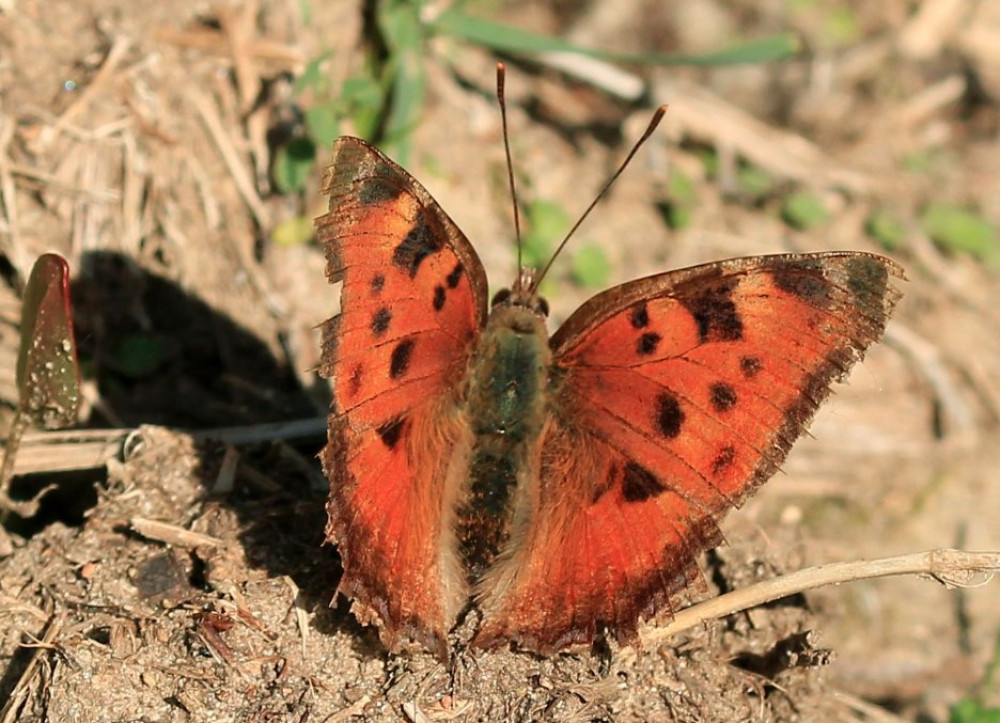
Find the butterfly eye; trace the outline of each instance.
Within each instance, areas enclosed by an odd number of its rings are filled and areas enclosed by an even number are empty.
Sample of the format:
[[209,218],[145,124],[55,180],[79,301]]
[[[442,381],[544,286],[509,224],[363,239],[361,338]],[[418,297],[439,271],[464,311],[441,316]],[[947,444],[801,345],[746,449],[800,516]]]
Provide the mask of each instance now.
[[538,313],[544,317],[548,317],[549,313],[549,304],[545,299],[541,297],[537,297],[534,304],[534,311]]
[[492,301],[491,306],[496,306],[508,303],[512,295],[511,289],[502,289],[496,293]]

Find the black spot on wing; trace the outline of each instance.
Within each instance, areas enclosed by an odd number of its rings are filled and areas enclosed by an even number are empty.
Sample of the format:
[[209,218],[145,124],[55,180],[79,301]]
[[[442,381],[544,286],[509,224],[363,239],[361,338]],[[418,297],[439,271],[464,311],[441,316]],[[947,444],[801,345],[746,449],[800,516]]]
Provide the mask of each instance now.
[[762,369],[762,364],[760,359],[755,356],[748,355],[746,356],[742,356],[739,361],[741,372],[746,379],[751,379],[757,375]]
[[446,296],[445,288],[440,285],[436,285],[434,289],[433,303],[433,307],[436,311],[440,311],[445,304]]
[[384,335],[388,329],[392,318],[392,314],[388,307],[380,307],[375,313],[372,318],[371,325],[371,330],[376,337],[380,337]]
[[639,329],[647,327],[649,323],[649,317],[647,305],[643,302],[635,306],[632,310],[630,317],[631,323],[634,328]]
[[730,385],[723,382],[715,382],[710,387],[710,401],[714,409],[718,412],[723,412],[731,410],[737,404],[737,396],[734,388]]
[[403,429],[404,418],[400,417],[392,419],[376,428],[376,431],[384,445],[390,449],[394,449],[399,440]]
[[663,436],[669,439],[675,438],[679,435],[685,419],[685,415],[676,396],[669,393],[662,393],[657,397],[656,404],[655,423],[657,428]]
[[888,288],[888,271],[884,263],[876,259],[865,256],[859,256],[849,260],[846,265],[848,275],[847,284],[855,305],[860,308],[864,309],[872,307],[880,308]]
[[645,332],[639,338],[636,347],[636,352],[640,355],[646,356],[654,354],[662,338],[660,335],[654,332]]
[[447,286],[452,289],[456,288],[464,272],[463,266],[459,262],[452,271],[447,275],[446,280]]
[[651,472],[635,462],[630,461],[625,465],[622,484],[622,492],[624,500],[631,503],[643,502],[664,492],[666,488]]
[[402,186],[395,183],[387,182],[376,175],[374,178],[363,181],[358,196],[360,203],[365,206],[382,203],[395,200],[400,196],[403,190]]
[[409,365],[414,345],[413,339],[404,339],[398,343],[391,353],[390,364],[390,378],[397,379],[405,374]]
[[620,467],[616,464],[612,463],[604,480],[595,487],[591,499],[591,504],[597,504],[604,495],[612,489],[621,472]]
[[824,275],[822,265],[819,260],[802,260],[780,268],[775,269],[770,273],[776,287],[785,292],[793,295],[815,308],[827,308],[833,301],[833,285]]
[[721,474],[731,467],[736,458],[736,449],[731,445],[727,445],[719,450],[712,463],[711,471],[713,476],[717,476]]
[[699,342],[709,342],[737,341],[743,337],[743,323],[731,296],[739,282],[735,279],[728,279],[702,291],[698,295],[682,300],[682,302],[694,319],[698,327]]
[[416,224],[396,248],[393,253],[392,261],[395,266],[406,271],[414,279],[421,264],[429,256],[439,251],[442,247],[442,241],[433,234],[422,215]]
[[372,278],[370,282],[370,290],[372,295],[375,296],[379,295],[383,289],[385,284],[385,277],[382,273],[377,273]]
[[352,370],[349,383],[349,395],[352,397],[357,395],[360,390],[363,374],[363,367],[361,363],[357,363]]

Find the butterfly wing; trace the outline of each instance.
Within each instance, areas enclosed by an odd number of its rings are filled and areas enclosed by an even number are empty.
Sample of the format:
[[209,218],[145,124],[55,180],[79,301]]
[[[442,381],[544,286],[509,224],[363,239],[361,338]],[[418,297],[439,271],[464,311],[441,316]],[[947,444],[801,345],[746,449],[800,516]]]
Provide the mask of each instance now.
[[317,233],[327,252],[329,281],[342,282],[340,315],[325,323],[321,373],[333,380],[328,443],[321,456],[331,484],[327,538],[336,543],[345,568],[339,591],[354,601],[353,610],[363,622],[378,624],[383,642],[391,649],[413,639],[444,655],[444,636],[468,595],[455,561],[447,557],[450,520],[442,519],[446,498],[465,472],[463,465],[471,439],[459,410],[457,394],[472,346],[485,320],[487,305],[486,273],[468,241],[426,191],[411,176],[364,141],[347,137],[337,140],[323,189],[330,197],[329,212],[316,220]]
[[890,283],[902,271],[890,260],[858,252],[738,258],[629,282],[593,298],[572,315],[551,339],[554,361],[550,383],[552,417],[541,447],[530,531],[479,593],[485,617],[477,642],[488,646],[509,638],[541,653],[591,639],[606,627],[620,640],[634,639],[638,619],[669,611],[670,597],[700,577],[694,558],[721,539],[717,524],[727,510],[739,504],[774,473],[830,388],[881,334],[898,294]]

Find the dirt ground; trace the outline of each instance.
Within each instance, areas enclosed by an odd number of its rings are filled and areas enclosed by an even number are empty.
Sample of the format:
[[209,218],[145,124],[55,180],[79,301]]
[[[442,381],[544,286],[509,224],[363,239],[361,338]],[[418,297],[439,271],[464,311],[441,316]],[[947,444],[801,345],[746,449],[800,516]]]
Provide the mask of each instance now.
[[[1000,707],[1000,690],[981,686],[1000,634],[998,582],[952,590],[922,577],[865,581],[793,596],[639,650],[602,649],[541,659],[517,652],[459,652],[448,667],[421,653],[389,657],[340,602],[328,606],[340,573],[336,550],[323,545],[325,482],[315,457],[325,436],[326,383],[316,378],[317,324],[337,312],[338,292],[325,281],[323,251],[313,243],[282,245],[269,240],[278,223],[321,212],[318,169],[302,196],[279,196],[269,184],[273,134],[300,102],[291,80],[321,54],[334,88],[365,66],[366,30],[360,2],[139,3],[128,0],[0,0],[0,393],[8,420],[14,407],[19,290],[37,254],[56,250],[70,260],[86,397],[82,433],[73,438],[36,436],[23,446],[13,491],[20,498],[55,483],[35,519],[9,518],[0,556],[0,721],[945,720],[960,700]],[[556,68],[559,59],[506,57],[513,151],[523,199],[553,201],[574,216],[587,204],[659,103],[671,104],[665,122],[573,242],[603,246],[612,283],[720,257],[786,251],[881,250],[864,230],[873,211],[888,209],[902,223],[902,239],[890,254],[908,270],[904,295],[889,332],[823,409],[778,476],[723,526],[729,544],[704,556],[709,595],[811,565],[943,548],[1000,550],[1000,320],[996,258],[980,259],[935,245],[918,219],[932,200],[966,205],[1000,230],[1000,1],[787,2],[510,1],[480,9],[502,21],[606,49],[701,52],[786,30],[802,37],[803,53],[791,61],[711,69],[634,67],[602,87]],[[498,56],[452,37],[433,37],[422,49],[428,90],[406,163],[474,242],[496,288],[513,279],[513,243],[493,68]],[[781,220],[780,203],[793,190],[808,190],[824,204],[830,220],[802,231]],[[550,296],[554,326],[592,293],[562,270]],[[692,179],[686,227],[668,228],[671,171]],[[734,179],[748,164],[768,174],[774,190],[750,199]],[[632,78],[645,90],[639,102],[622,99]]]

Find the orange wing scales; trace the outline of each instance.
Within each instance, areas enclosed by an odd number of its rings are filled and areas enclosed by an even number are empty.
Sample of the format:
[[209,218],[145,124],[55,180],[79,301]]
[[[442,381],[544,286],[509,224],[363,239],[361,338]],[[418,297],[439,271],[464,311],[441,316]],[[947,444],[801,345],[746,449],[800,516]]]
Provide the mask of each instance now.
[[345,570],[339,591],[352,599],[359,620],[377,624],[383,641],[391,650],[413,639],[444,655],[446,634],[466,596],[447,551],[452,530],[445,514],[448,477],[461,477],[461,461],[471,443],[459,409],[459,387],[476,336],[486,317],[486,275],[467,240],[425,191],[401,169],[363,141],[344,137],[335,144],[333,161],[323,188],[330,197],[329,212],[316,221],[319,238],[327,250],[329,279],[341,283],[341,314],[325,323],[322,374],[332,378],[332,402],[328,444],[323,453],[324,468],[331,481],[327,538],[337,543]]
[[488,646],[509,638],[546,653],[572,642],[589,642],[602,626],[624,641],[635,637],[638,619],[670,613],[670,597],[698,579],[696,555],[721,540],[716,522],[732,507],[740,504],[776,470],[830,388],[881,334],[898,295],[891,282],[902,271],[888,259],[868,254],[834,253],[736,259],[655,276],[618,287],[587,302],[554,336],[553,422],[542,442],[543,460],[531,529],[523,550],[494,575],[505,584],[479,591],[486,615],[478,641]]

